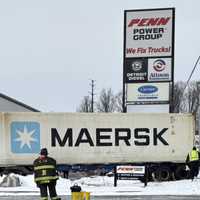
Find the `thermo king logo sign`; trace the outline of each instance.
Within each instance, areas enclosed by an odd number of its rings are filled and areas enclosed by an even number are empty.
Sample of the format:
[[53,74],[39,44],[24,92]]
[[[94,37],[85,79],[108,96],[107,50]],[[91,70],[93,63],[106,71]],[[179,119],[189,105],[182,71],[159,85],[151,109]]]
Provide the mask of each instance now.
[[12,122],[11,125],[10,130],[11,128],[11,151],[14,153],[38,153],[40,150],[40,126],[38,122],[21,122],[15,121],[17,122]]

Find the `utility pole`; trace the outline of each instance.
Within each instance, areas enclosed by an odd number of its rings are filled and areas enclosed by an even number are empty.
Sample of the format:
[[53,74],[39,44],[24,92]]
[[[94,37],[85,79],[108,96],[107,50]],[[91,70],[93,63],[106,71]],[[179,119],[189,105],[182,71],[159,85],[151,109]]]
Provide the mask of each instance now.
[[91,95],[91,112],[94,112],[94,94],[95,96],[94,92],[94,88],[95,84],[94,85],[94,81],[92,78],[91,82],[90,86],[91,84],[91,92],[89,92]]

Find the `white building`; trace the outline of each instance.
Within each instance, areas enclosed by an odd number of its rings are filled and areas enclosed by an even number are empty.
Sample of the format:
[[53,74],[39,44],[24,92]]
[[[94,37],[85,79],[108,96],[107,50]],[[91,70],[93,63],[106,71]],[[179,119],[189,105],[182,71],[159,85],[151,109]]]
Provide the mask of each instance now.
[[40,112],[40,111],[34,108],[23,103],[16,100],[1,93],[0,94],[0,112]]

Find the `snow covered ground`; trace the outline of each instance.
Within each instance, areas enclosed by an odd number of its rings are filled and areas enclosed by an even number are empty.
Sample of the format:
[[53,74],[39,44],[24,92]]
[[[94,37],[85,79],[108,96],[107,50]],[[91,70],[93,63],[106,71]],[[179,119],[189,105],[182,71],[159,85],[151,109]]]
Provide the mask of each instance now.
[[[70,181],[69,179],[65,179],[61,178],[58,180],[57,187],[57,191],[59,195],[70,195],[71,192],[70,187],[74,185],[75,183],[82,187],[82,191],[92,192],[90,193],[95,196],[102,195],[134,195],[192,195],[200,195],[200,177],[192,182],[191,180],[187,180],[164,182],[151,182],[144,188],[144,184],[139,181],[135,180],[119,180],[116,188],[113,185],[114,182],[113,177],[99,176],[92,177],[87,177],[79,179],[74,181]],[[39,195],[39,191],[34,182],[33,175],[25,176],[14,175],[20,177],[21,187],[0,187],[0,196],[9,195]],[[3,177],[0,177],[0,183],[3,179]]]

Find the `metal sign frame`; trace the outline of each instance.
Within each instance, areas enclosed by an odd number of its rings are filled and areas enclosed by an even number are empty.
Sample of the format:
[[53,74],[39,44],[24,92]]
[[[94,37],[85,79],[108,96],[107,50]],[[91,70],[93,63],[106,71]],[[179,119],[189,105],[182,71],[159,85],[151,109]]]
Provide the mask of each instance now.
[[[143,59],[150,58],[148,59],[159,58],[171,58],[171,80],[165,82],[170,82],[171,87],[170,90],[170,102],[169,100],[170,108],[170,112],[173,112],[173,99],[174,93],[173,95],[174,85],[174,47],[175,29],[175,8],[156,8],[154,9],[143,9],[129,10],[125,10],[124,13],[124,42],[123,46],[124,50],[123,55],[123,97],[122,101],[123,105],[123,112],[126,112],[126,98],[127,100],[126,91],[126,85],[127,83],[126,78],[127,80],[126,73],[127,69],[126,68],[126,63],[128,59],[130,59],[130,57],[126,57],[126,36],[127,18],[127,13],[134,12],[146,12],[171,10],[172,12],[172,19],[171,42],[171,55],[165,56],[159,56],[143,57],[142,54],[140,58],[140,56],[135,57],[131,57],[132,59],[137,58],[138,60]],[[148,83],[153,82],[160,82],[158,81],[148,81]],[[166,81],[161,81],[164,82]]]

